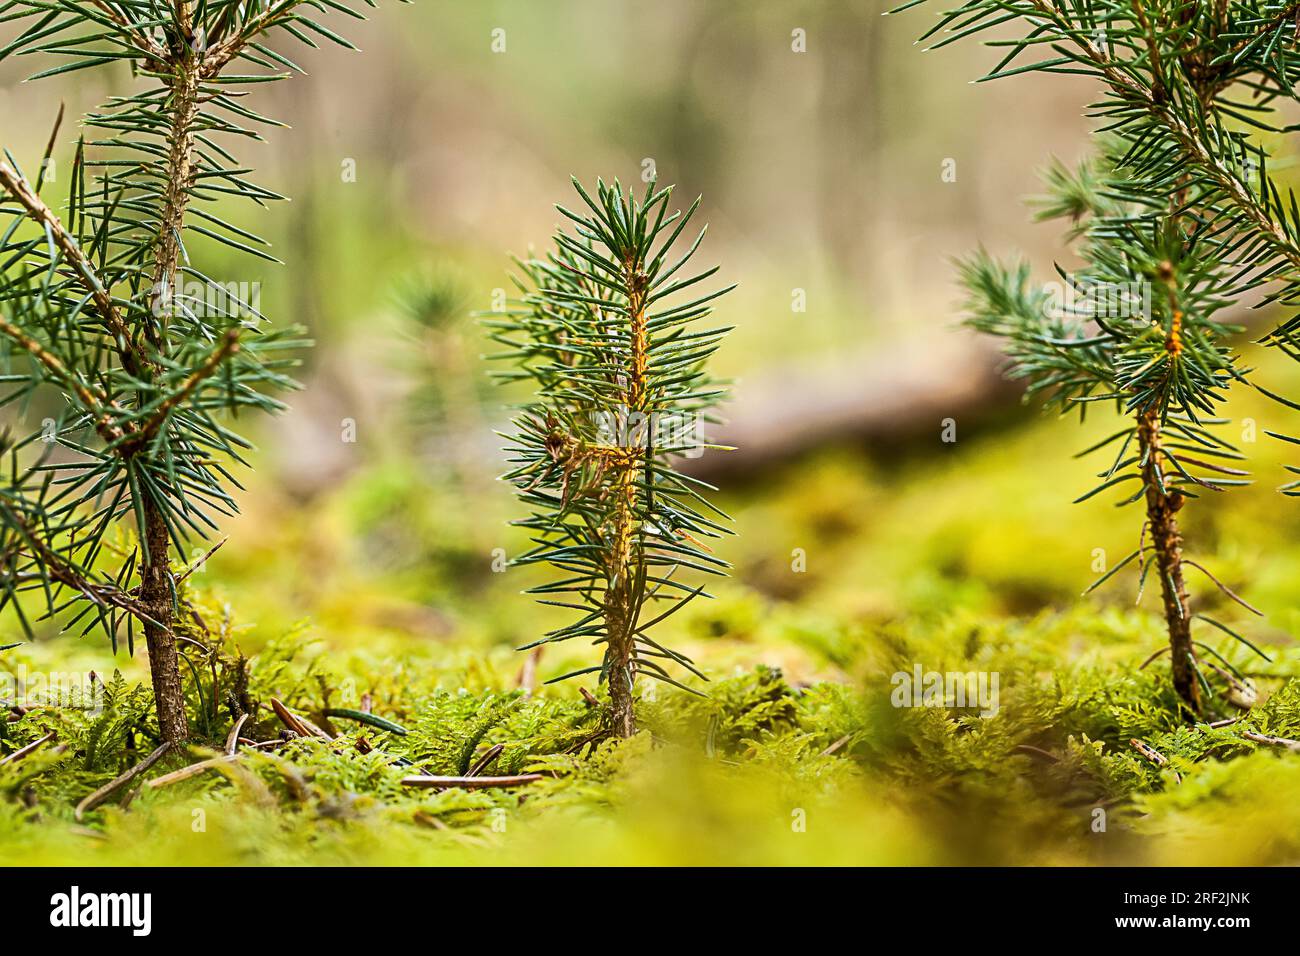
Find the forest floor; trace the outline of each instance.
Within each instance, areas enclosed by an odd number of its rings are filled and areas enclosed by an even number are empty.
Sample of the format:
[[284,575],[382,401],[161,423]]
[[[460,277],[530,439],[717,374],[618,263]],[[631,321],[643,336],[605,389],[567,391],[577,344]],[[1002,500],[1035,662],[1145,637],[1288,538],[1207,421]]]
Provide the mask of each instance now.
[[[1300,755],[1245,735],[1300,738],[1300,654],[1290,650],[1254,673],[1268,700],[1228,727],[1181,724],[1164,675],[1118,662],[1140,659],[1151,624],[1143,615],[1087,611],[995,627],[960,618],[921,639],[896,629],[880,637],[876,670],[911,671],[910,661],[999,674],[998,709],[891,706],[893,687],[883,676],[862,686],[837,681],[795,682],[766,665],[711,681],[707,699],[668,689],[641,703],[642,733],[628,741],[592,742],[600,709],[570,688],[529,693],[516,687],[518,663],[496,653],[471,664],[331,655],[295,640],[268,646],[249,664],[246,697],[256,708],[240,735],[254,741],[284,741],[221,759],[232,718],[222,704],[212,716],[210,672],[201,680],[206,716],[194,718],[197,741],[77,820],[76,804],[150,750],[148,691],[119,677],[104,688],[103,713],[39,707],[5,726],[6,752],[53,734],[45,745],[0,767],[0,862],[7,864],[351,864],[355,863],[668,864],[1282,864],[1300,860]],[[496,776],[539,774],[534,781],[502,789],[422,789],[402,782],[416,774]],[[206,770],[179,780],[168,773],[215,757]],[[219,688],[235,684],[236,662],[218,668]],[[267,706],[272,696],[285,703],[287,721]],[[1087,651],[1064,663],[1061,647]]]

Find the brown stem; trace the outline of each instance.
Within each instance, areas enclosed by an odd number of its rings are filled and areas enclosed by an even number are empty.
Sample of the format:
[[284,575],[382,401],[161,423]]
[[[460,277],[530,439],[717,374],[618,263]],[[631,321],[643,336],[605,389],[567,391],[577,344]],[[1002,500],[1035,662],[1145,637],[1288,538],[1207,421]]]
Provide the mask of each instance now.
[[618,603],[618,608],[607,615],[607,673],[611,702],[610,723],[612,732],[619,737],[631,737],[636,733],[633,683],[635,679],[635,646],[631,632],[632,613],[630,597],[626,589],[620,585],[619,594],[615,599]]
[[224,28],[219,27],[210,38],[211,45],[204,64],[205,75],[214,76],[228,63],[241,53],[255,37],[265,33],[288,17],[302,0],[282,0],[269,6],[263,13],[244,22],[236,33],[223,37]]
[[[1114,92],[1128,96],[1165,126],[1178,142],[1185,156],[1212,180],[1252,228],[1295,268],[1300,268],[1300,247],[1293,243],[1285,228],[1274,220],[1266,207],[1260,204],[1234,171],[1223,166],[1219,158],[1203,139],[1200,131],[1184,122],[1168,102],[1161,100],[1122,69],[1120,64],[1097,45],[1082,35],[1060,14],[1052,0],[1031,0],[1036,10],[1070,35],[1076,47],[1088,57]],[[1212,88],[1198,90],[1203,104],[1223,86],[1217,82]],[[1300,12],[1300,3],[1283,12]]]
[[170,538],[165,518],[151,497],[143,501],[146,524],[144,532],[145,558],[141,568],[141,600],[153,622],[144,625],[152,682],[163,743],[179,743],[189,737],[177,646],[172,628],[173,608],[171,577],[169,565]]
[[[165,517],[157,500],[147,493],[141,503],[144,516],[140,598],[155,623],[145,625],[153,688],[163,742],[178,743],[189,737],[178,653],[173,629],[173,584],[170,568],[170,535]],[[197,106],[197,66],[188,56],[176,64],[171,87],[171,122],[164,208],[159,227],[153,279],[154,296],[173,294],[180,254],[180,236],[193,178],[193,137]],[[159,313],[159,326],[147,329],[151,344],[162,354],[165,346],[165,309]],[[186,9],[182,2],[177,11]]]
[[148,421],[141,426],[132,440],[137,446],[147,441],[162,428],[171,412],[194,393],[202,383],[216,373],[227,358],[239,351],[239,329],[229,329],[200,365],[184,380],[176,391],[159,404]]
[[[162,323],[167,317],[168,303],[175,294],[174,289],[180,256],[180,236],[196,170],[193,163],[194,125],[198,110],[198,65],[187,59],[177,65],[171,88],[171,123],[164,205],[158,232],[152,290],[155,297],[155,310]],[[163,328],[151,330],[155,347],[162,348]]]
[[87,410],[94,415],[96,429],[104,440],[110,444],[119,441],[124,434],[109,411],[118,412],[123,411],[100,388],[87,384],[69,370],[59,358],[48,351],[34,338],[0,316],[0,333],[11,339],[45,367],[54,379],[74,392]]
[[1182,569],[1181,537],[1176,515],[1184,500],[1183,494],[1163,483],[1159,461],[1161,426],[1158,411],[1153,409],[1139,416],[1138,433],[1144,463],[1142,476],[1146,487],[1147,518],[1159,573],[1170,646],[1173,681],[1176,691],[1194,714],[1201,710],[1200,690],[1193,665],[1188,600]]
[[[149,613],[142,603],[117,586],[93,581],[81,570],[55,550],[13,509],[0,507],[6,522],[14,527],[43,569],[43,574],[49,579],[78,592],[87,600],[101,608],[118,608],[130,614],[143,623],[148,623]],[[16,549],[10,549],[6,554],[0,554],[0,565],[11,560]],[[28,574],[16,574],[12,580],[21,581],[27,578]]]
[[[617,509],[609,574],[617,583],[606,597],[606,671],[611,697],[611,730],[619,737],[632,737],[636,732],[634,706],[634,685],[637,664],[634,631],[636,627],[641,560],[637,546],[636,507],[639,479],[644,466],[644,457],[629,456],[620,464],[614,492]],[[645,413],[648,340],[645,314],[646,278],[639,262],[627,263],[628,304],[631,350],[625,384],[627,427],[646,427],[645,441],[649,441],[652,428],[637,417]],[[626,439],[630,442],[642,437],[629,434]]]
[[[1161,408],[1154,404],[1139,416],[1138,434],[1142,455],[1142,474],[1146,494],[1147,518],[1156,558],[1168,634],[1172,676],[1175,690],[1194,716],[1201,711],[1200,688],[1193,655],[1189,603],[1183,575],[1182,541],[1176,516],[1186,499],[1178,490],[1165,483],[1161,467],[1161,456],[1173,457],[1161,448]],[[1158,118],[1162,118],[1190,153],[1205,149],[1199,138],[1184,127],[1167,102],[1161,78],[1158,42],[1139,3],[1137,8],[1157,80],[1151,93],[1138,89],[1145,106]],[[1171,366],[1179,360],[1184,348],[1182,337],[1183,314],[1179,307],[1175,264],[1167,261],[1160,267],[1167,294],[1170,325],[1165,345]],[[1202,110],[1208,110],[1216,93],[1197,56],[1179,57],[1199,100]],[[1208,153],[1205,158],[1214,176],[1225,179],[1221,184],[1235,198],[1242,192],[1249,207],[1255,206],[1233,176],[1220,177],[1223,171]],[[1171,201],[1170,216],[1174,224],[1179,220],[1178,210],[1186,203],[1191,177],[1185,173]],[[1090,43],[1086,48],[1114,86],[1116,80],[1114,66],[1101,62],[1098,48]]]

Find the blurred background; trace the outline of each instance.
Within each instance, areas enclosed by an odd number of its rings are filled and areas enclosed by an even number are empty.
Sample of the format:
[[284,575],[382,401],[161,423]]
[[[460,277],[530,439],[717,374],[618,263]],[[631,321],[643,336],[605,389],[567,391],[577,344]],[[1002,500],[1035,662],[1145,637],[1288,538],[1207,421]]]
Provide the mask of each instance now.
[[[509,399],[486,380],[485,339],[469,314],[508,287],[509,255],[545,246],[572,194],[569,176],[637,181],[651,164],[684,205],[701,193],[709,234],[699,259],[740,287],[718,305],[718,320],[737,327],[718,356],[718,372],[736,381],[719,438],[741,449],[705,455],[697,472],[720,485],[739,535],[722,546],[736,577],[672,624],[720,669],[764,660],[803,681],[852,671],[850,644],[890,621],[979,613],[1023,616],[1077,606],[1099,549],[1118,557],[1135,547],[1137,516],[1098,499],[1072,507],[1100,465],[1070,457],[1108,427],[1103,414],[1084,428],[1045,420],[1000,379],[990,346],[960,329],[952,258],[983,244],[997,254],[1021,250],[1045,279],[1054,261],[1072,262],[1055,225],[1034,225],[1022,199],[1039,191],[1037,171],[1054,155],[1073,163],[1086,149],[1088,84],[1068,79],[973,84],[993,55],[969,43],[926,53],[914,43],[936,11],[883,17],[881,0],[836,3],[579,0],[552,3],[431,1],[385,8],[345,31],[364,52],[293,50],[309,75],[259,89],[252,107],[290,124],[241,149],[263,185],[292,198],[256,218],[236,207],[229,216],[269,237],[286,265],[249,265],[218,246],[192,244],[211,274],[262,283],[262,310],[278,323],[304,323],[314,337],[289,414],[251,427],[260,445],[229,543],[196,576],[249,649],[301,626],[328,645],[495,655],[534,638],[551,617],[517,593],[533,581],[522,571],[493,572],[494,558],[523,549],[499,448]],[[1247,396],[1232,411],[1257,422],[1258,489],[1231,494],[1221,507],[1188,510],[1188,536],[1269,615],[1264,631],[1280,641],[1293,623],[1297,558],[1256,544],[1297,530],[1296,511],[1275,493],[1285,452],[1263,429],[1293,426],[1284,410]],[[24,85],[37,65],[0,64],[0,139],[23,163],[36,164],[61,101],[72,119],[131,85],[125,71],[96,70]],[[1120,576],[1114,589],[1084,601],[1130,605],[1133,581]],[[1274,386],[1284,391],[1296,371],[1260,355]],[[55,173],[69,168],[75,123],[61,131]],[[559,652],[540,663],[543,678],[572,667]],[[954,420],[956,442],[943,442],[944,420]]]

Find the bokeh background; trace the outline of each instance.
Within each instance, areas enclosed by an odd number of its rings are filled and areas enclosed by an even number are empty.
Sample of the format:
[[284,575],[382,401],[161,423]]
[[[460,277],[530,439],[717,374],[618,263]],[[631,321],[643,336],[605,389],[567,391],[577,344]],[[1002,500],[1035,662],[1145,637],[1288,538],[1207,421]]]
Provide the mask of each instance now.
[[[760,662],[782,667],[791,681],[855,680],[859,648],[883,628],[983,615],[1016,618],[1132,606],[1133,578],[1081,599],[1100,549],[1117,558],[1136,547],[1138,515],[1099,499],[1071,506],[1103,464],[1070,457],[1108,429],[1104,413],[1083,426],[1046,419],[1000,379],[991,346],[961,329],[952,258],[982,244],[997,254],[1023,253],[1046,280],[1053,262],[1072,263],[1055,224],[1035,225],[1023,201],[1040,190],[1037,173],[1053,155],[1072,163],[1086,152],[1088,83],[1065,77],[972,84],[995,55],[968,43],[927,53],[913,43],[935,11],[883,17],[883,1],[823,2],[423,0],[407,7],[387,5],[365,24],[345,24],[363,54],[332,48],[293,54],[310,75],[259,89],[253,107],[290,124],[242,150],[263,184],[292,198],[254,220],[240,207],[230,214],[270,238],[284,265],[251,268],[218,247],[193,246],[219,276],[262,282],[262,308],[274,321],[306,324],[317,344],[304,358],[302,389],[280,420],[250,425],[260,447],[229,540],[197,577],[246,651],[300,631],[328,649],[431,657],[517,668],[511,652],[553,620],[518,592],[535,580],[522,571],[493,572],[494,558],[523,549],[499,448],[510,398],[486,380],[485,339],[470,315],[508,285],[509,255],[544,247],[572,193],[569,176],[638,181],[649,162],[684,205],[700,193],[709,231],[700,259],[740,286],[718,305],[717,318],[736,327],[718,356],[718,372],[736,382],[719,437],[740,450],[708,454],[699,466],[736,519],[737,536],[721,545],[736,571],[714,600],[673,619],[672,636],[721,674]],[[1292,413],[1247,394],[1233,400],[1232,416],[1255,421],[1257,486],[1187,512],[1187,534],[1223,578],[1268,614],[1251,633],[1284,644],[1296,622],[1299,510],[1277,493],[1287,449],[1263,431],[1297,429]],[[37,162],[61,100],[72,119],[131,84],[124,71],[100,70],[24,85],[36,65],[0,64],[0,141],[28,165]],[[1300,369],[1253,352],[1272,388],[1295,391]],[[583,648],[547,654],[539,664],[542,679],[588,662]],[[66,171],[76,130],[67,124],[55,155]],[[110,651],[88,640],[78,652],[106,667]],[[955,421],[956,442],[943,442],[944,419]],[[1161,642],[1152,600],[1151,650]],[[140,673],[121,653],[113,665]]]

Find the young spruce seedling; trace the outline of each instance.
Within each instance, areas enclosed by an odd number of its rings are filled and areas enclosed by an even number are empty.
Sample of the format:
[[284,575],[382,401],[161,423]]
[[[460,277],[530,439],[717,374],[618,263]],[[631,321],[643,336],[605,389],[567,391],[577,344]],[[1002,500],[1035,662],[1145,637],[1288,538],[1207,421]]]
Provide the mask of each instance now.
[[580,617],[526,647],[581,638],[603,646],[603,661],[554,680],[597,672],[610,689],[609,731],[624,738],[636,732],[633,699],[638,675],[682,686],[667,670],[674,664],[704,679],[690,659],[654,640],[651,629],[705,591],[677,577],[683,570],[721,576],[729,565],[714,555],[706,542],[727,532],[727,517],[703,496],[713,488],[674,469],[674,458],[702,454],[700,432],[723,390],[705,368],[729,328],[697,328],[727,288],[701,295],[676,295],[715,275],[717,267],[686,277],[678,276],[701,244],[705,230],[675,259],[672,247],[699,206],[667,214],[672,187],[659,190],[650,181],[642,197],[599,181],[594,199],[575,178],[574,185],[587,210],[581,214],[557,207],[574,225],[574,233],[556,232],[554,249],[544,258],[518,261],[521,297],[486,321],[512,369],[496,373],[502,381],[529,381],[536,395],[515,417],[509,480],[532,513],[517,524],[531,531],[533,548],[513,561],[513,565],[550,564],[561,577],[531,590],[544,603],[576,611]]
[[[997,35],[986,42],[1003,54],[985,80],[1025,73],[1085,75],[1101,88],[1089,114],[1099,122],[1097,155],[1073,172],[1057,165],[1048,174],[1052,194],[1043,216],[1068,220],[1082,268],[1060,274],[1059,295],[1030,282],[1027,266],[1004,267],[982,253],[963,263],[971,326],[1005,338],[1013,376],[1029,381],[1029,391],[1065,412],[1096,402],[1112,404],[1127,422],[1093,450],[1118,448],[1084,499],[1115,488],[1124,503],[1145,507],[1136,548],[1092,586],[1136,561],[1142,583],[1154,577],[1162,594],[1173,685],[1189,714],[1202,713],[1208,693],[1247,706],[1253,693],[1193,628],[1197,620],[1254,648],[1239,632],[1199,611],[1185,581],[1195,569],[1240,605],[1259,614],[1186,552],[1179,521],[1189,503],[1248,481],[1220,410],[1230,386],[1250,386],[1291,407],[1299,407],[1257,384],[1255,371],[1244,364],[1232,338],[1244,330],[1224,317],[1227,308],[1244,304],[1300,304],[1300,204],[1271,177],[1266,147],[1295,128],[1285,126],[1278,106],[1297,99],[1300,59],[1297,45],[1300,4],[1281,0],[1212,0],[962,0],[943,13],[924,39],[940,36],[936,47],[988,30]],[[1300,317],[1283,318],[1262,340],[1293,358],[1300,356]]]
[[[48,414],[37,430],[3,442],[7,476],[0,484],[0,610],[11,607],[30,636],[32,626],[23,603],[34,598],[45,616],[132,643],[139,628],[146,640],[163,751],[189,737],[177,631],[184,619],[183,581],[193,569],[174,571],[171,558],[193,559],[187,544],[216,530],[216,517],[234,512],[232,463],[242,463],[247,443],[228,426],[241,410],[272,411],[283,407],[273,394],[291,386],[292,351],[304,344],[300,329],[265,330],[252,282],[203,272],[196,236],[272,262],[263,240],[224,219],[226,203],[238,199],[261,206],[281,196],[251,182],[229,149],[275,123],[248,108],[248,88],[301,70],[267,43],[287,36],[315,47],[312,34],[351,46],[312,17],[327,7],[362,17],[335,0],[166,0],[156,2],[10,0],[0,5],[0,19],[23,27],[0,57],[36,54],[56,61],[32,79],[94,68],[129,69],[133,87],[86,117],[61,203],[50,196],[58,121],[34,180],[6,151],[0,174],[0,406]],[[135,543],[122,548],[116,530],[133,528]]]

